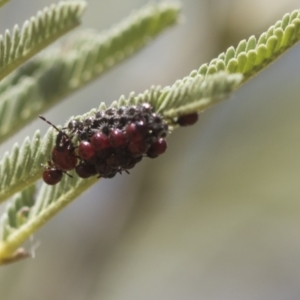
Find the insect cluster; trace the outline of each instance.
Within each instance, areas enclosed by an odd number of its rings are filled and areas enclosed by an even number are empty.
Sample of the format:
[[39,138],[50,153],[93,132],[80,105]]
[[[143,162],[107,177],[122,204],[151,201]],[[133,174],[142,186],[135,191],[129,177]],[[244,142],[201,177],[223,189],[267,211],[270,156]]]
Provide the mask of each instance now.
[[47,184],[54,185],[60,181],[64,173],[71,177],[67,172],[74,169],[79,177],[84,178],[88,178],[95,175],[105,178],[112,178],[118,173],[127,172],[131,169],[146,156],[152,158],[154,158],[164,153],[167,147],[166,138],[168,131],[168,125],[159,115],[154,113],[151,106],[145,102],[143,105],[115,108],[110,108],[105,111],[99,111],[93,116],[80,121],[74,119],[69,122],[66,128],[61,129],[61,130],[41,116],[39,117],[57,130],[56,142],[51,154],[51,158],[43,173],[43,179]]
[[[98,111],[95,115],[79,121],[74,119],[69,122],[66,128],[60,129],[40,115],[40,118],[52,126],[58,133],[56,137],[56,142],[51,154],[51,158],[43,173],[43,178],[44,182],[50,185],[54,185],[61,181],[63,174],[73,177],[67,172],[74,169],[78,176],[82,178],[87,178],[97,175],[104,178],[112,178],[118,173],[127,172],[131,169],[146,156],[150,158],[155,158],[164,153],[168,147],[165,139],[168,133],[168,126],[161,116],[154,113],[152,108],[147,102],[141,105],[115,108],[110,108],[105,111]],[[198,119],[198,113],[191,113],[180,117],[173,122],[181,126],[186,126],[194,124]]]

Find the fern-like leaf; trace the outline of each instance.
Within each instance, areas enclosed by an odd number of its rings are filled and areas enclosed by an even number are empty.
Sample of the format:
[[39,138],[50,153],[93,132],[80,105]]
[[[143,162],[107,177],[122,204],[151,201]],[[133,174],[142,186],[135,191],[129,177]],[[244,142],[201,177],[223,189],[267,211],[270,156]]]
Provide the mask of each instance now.
[[[167,119],[172,122],[171,118],[175,118],[179,115],[193,111],[200,111],[212,104],[215,101],[225,97],[238,85],[242,78],[239,74],[234,74],[220,73],[222,74],[213,75],[203,80],[203,76],[199,75],[189,81],[175,83],[172,87],[167,87],[163,89],[159,87],[136,96],[132,93],[127,101],[123,96],[118,102],[113,103],[112,105],[129,105],[147,102],[151,104],[157,112],[161,113]],[[42,164],[46,162],[49,158],[51,149],[54,144],[54,132],[51,128],[42,140],[38,130],[31,142],[27,137],[21,147],[16,144],[13,148],[10,154],[6,153],[3,159],[0,163],[0,203],[7,199],[15,193],[20,191],[33,183],[41,177],[42,169]],[[80,117],[82,118],[94,114],[95,109]],[[100,104],[100,109],[105,109],[104,104]]]
[[40,114],[63,98],[97,78],[107,70],[140,49],[163,30],[177,22],[179,15],[179,7],[174,4],[161,3],[156,5],[148,6],[122,22],[110,30],[100,35],[90,31],[84,31],[71,37],[57,50],[52,49],[48,53],[36,58],[3,80],[0,84],[0,142],[2,142]]
[[[36,189],[34,184],[20,193],[17,193],[7,207],[1,218],[0,222],[1,226],[0,239],[0,246],[11,234],[17,230],[24,224],[28,221],[29,214],[32,208],[35,203],[35,193]],[[22,248],[12,250],[14,251],[7,256],[2,256],[2,259],[0,259],[0,264],[4,264],[16,261],[17,260],[28,257],[28,253]]]
[[195,112],[200,112],[224,99],[226,99],[231,92],[235,90],[244,77],[240,74],[229,74],[225,72],[218,72],[218,73],[205,77],[199,74],[194,77],[192,77],[188,80],[183,81],[179,80],[173,86],[165,88],[158,100],[151,104],[156,108],[157,112],[162,114],[166,118],[175,119],[182,115],[184,115]]
[[[132,93],[128,99],[122,98],[112,103],[112,107],[136,104],[148,102],[153,106],[155,110],[163,115],[172,123],[172,119],[182,114],[202,110],[215,101],[228,96],[229,92],[235,89],[242,79],[242,75],[236,74],[221,73],[209,76],[204,80],[203,76],[198,75],[189,81],[182,82],[178,81],[171,87],[162,88],[157,87],[136,96]],[[30,210],[29,216],[25,222],[16,222],[16,213],[22,207],[22,201],[18,200],[18,205],[14,204],[7,210],[2,219],[2,241],[0,241],[0,261],[6,262],[15,259],[16,251],[27,238],[53,216],[87,189],[98,180],[97,177],[86,179],[80,179],[73,171],[73,179],[65,175],[61,182],[54,187],[43,184],[36,201]],[[30,185],[41,176],[41,169],[40,164],[46,161],[49,153],[45,148],[53,144],[53,129],[50,130],[42,142],[37,134],[36,141],[36,149],[40,148],[45,150],[28,152],[29,146],[29,142],[26,140],[20,150],[16,146],[10,157],[5,159],[0,166],[0,171],[2,165],[9,170],[8,178],[0,189],[0,197],[7,198],[11,194],[7,191],[16,190],[13,188],[24,188],[25,184]],[[76,117],[76,119],[82,119],[95,114],[96,110],[94,109],[84,115]],[[103,102],[98,109],[105,110],[106,106]],[[24,166],[22,174],[18,173],[20,166]],[[24,207],[28,201],[24,196]]]
[[[132,93],[127,100],[123,95],[118,101],[113,102],[111,107],[115,107],[148,102],[154,107],[155,111],[161,114],[170,125],[174,125],[174,120],[181,115],[200,111],[223,99],[239,86],[244,77],[248,79],[271,62],[299,39],[299,11],[286,16],[266,33],[261,36],[258,42],[253,36],[247,41],[242,41],[236,49],[231,47],[208,65],[202,66],[199,71],[194,71],[187,77],[165,88],[156,87],[136,96]],[[0,243],[0,263],[8,262],[25,252],[17,252],[22,243],[43,224],[85,190],[97,181],[96,177],[87,180],[80,179],[73,173],[74,178],[65,177],[56,187],[50,187],[43,184],[36,201],[34,205],[30,207],[28,216],[19,223],[17,216],[18,208],[25,206],[26,196],[22,196],[17,204],[13,204],[4,215],[1,225],[2,239]],[[41,140],[38,135],[35,139],[35,143],[26,140],[20,149],[15,146],[11,154],[6,156],[0,163],[0,177],[4,179],[0,187],[0,199],[4,200],[16,192],[33,184],[41,175],[42,170],[40,164],[46,161],[53,144],[53,131],[51,128],[47,135]],[[90,115],[94,115],[96,110],[94,109],[85,115],[76,117],[76,119],[83,119]],[[101,104],[99,110],[106,110],[105,104]],[[85,47],[79,43],[78,49]],[[228,74],[225,70],[235,74]],[[8,170],[7,174],[3,170]],[[18,202],[14,199],[13,203]]]
[[[25,254],[20,249],[21,244],[34,232],[64,207],[98,180],[96,176],[89,179],[80,179],[73,171],[73,179],[65,175],[61,182],[54,187],[43,184],[36,201],[34,205],[30,207],[29,217],[17,222],[17,213],[23,207],[27,207],[28,200],[25,193],[23,198],[17,197],[2,218],[2,241],[0,241],[0,262],[4,263],[12,261]],[[173,119],[182,114],[202,110],[215,101],[228,96],[229,92],[235,89],[242,79],[242,75],[236,74],[221,73],[209,76],[204,80],[203,76],[197,75],[189,81],[182,82],[178,81],[171,87],[162,88],[157,87],[136,96],[132,93],[128,99],[122,98],[112,103],[111,107],[129,105],[148,102],[153,106],[155,111],[160,112],[173,126]],[[31,185],[41,176],[42,170],[41,164],[46,162],[50,151],[54,142],[54,132],[51,128],[43,140],[41,140],[37,132],[32,144],[27,138],[22,147],[15,146],[10,156],[6,155],[4,159],[0,164],[0,173],[2,170],[3,182],[0,187],[0,199],[3,201],[14,193]],[[84,115],[76,117],[76,119],[82,119],[95,114],[96,109],[94,109]],[[105,110],[107,106],[103,103],[99,106],[99,110]]]
[[35,202],[34,199],[35,195],[35,185],[32,185],[20,193],[17,193],[7,207],[4,213],[1,218],[2,227],[1,225],[2,232],[0,234],[0,241],[5,241],[10,234],[16,229],[20,227],[27,222],[30,211]]
[[198,73],[204,76],[225,70],[230,73],[242,73],[245,81],[255,75],[260,71],[265,68],[287,50],[300,40],[300,10],[296,10],[291,13],[284,15],[281,21],[276,22],[276,24],[272,26],[257,39],[253,35],[247,40],[242,40],[236,48],[230,46],[225,52],[220,54],[217,59],[213,59],[210,63],[202,65],[198,71]]
[[50,152],[54,143],[53,138],[53,131],[51,128],[42,140],[38,131],[36,132],[32,140],[27,137],[20,148],[16,143],[10,153],[5,153],[4,157],[0,163],[0,203],[4,201],[16,193],[31,185],[40,178],[43,169],[42,164],[46,163],[50,156]]
[[[2,239],[0,241],[0,265],[8,262],[12,262],[28,256],[27,251],[20,247],[32,234],[68,204],[76,198],[98,180],[96,177],[84,180],[80,179],[74,173],[70,173],[74,175],[74,178],[64,177],[62,181],[54,187],[43,184],[35,202],[31,201],[26,194],[22,193],[18,194],[13,200],[11,204],[1,218]],[[21,214],[26,210],[26,217],[21,217],[19,222],[15,217]],[[28,202],[35,205],[28,206]]]
[[30,58],[60,37],[72,29],[79,25],[81,16],[86,5],[84,1],[71,1],[65,2],[61,1],[57,5],[53,5],[39,12],[36,17],[32,17],[30,20],[25,22],[21,30],[17,25],[14,27],[12,35],[7,29],[4,36],[0,35],[0,80],[6,76]]
[[[199,74],[195,74],[187,79],[176,81],[172,86],[168,86],[164,88],[159,87],[153,87],[141,94],[136,95],[132,92],[127,100],[124,96],[121,96],[119,100],[112,103],[111,107],[117,107],[141,104],[142,103],[149,103],[153,107],[155,112],[161,114],[170,125],[174,125],[174,120],[180,116],[194,112],[200,112],[224,99],[228,97],[230,93],[236,89],[244,77],[240,74],[229,74],[225,72],[220,72],[205,77]],[[84,118],[93,114],[93,110],[86,115],[84,115]]]

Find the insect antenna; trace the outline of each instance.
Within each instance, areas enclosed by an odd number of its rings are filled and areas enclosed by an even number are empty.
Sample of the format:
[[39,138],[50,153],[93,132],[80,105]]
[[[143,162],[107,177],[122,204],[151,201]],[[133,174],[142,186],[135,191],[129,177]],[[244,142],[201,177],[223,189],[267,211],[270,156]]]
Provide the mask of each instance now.
[[44,117],[40,115],[39,116],[40,120],[41,119],[50,125],[59,132],[62,132],[62,130],[58,129],[54,124],[49,121]]

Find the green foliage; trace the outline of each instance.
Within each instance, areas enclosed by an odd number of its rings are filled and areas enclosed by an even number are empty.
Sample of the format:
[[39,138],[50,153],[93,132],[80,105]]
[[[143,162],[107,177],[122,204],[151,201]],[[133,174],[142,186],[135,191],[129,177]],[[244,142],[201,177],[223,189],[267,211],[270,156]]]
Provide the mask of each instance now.
[[32,184],[40,178],[43,169],[42,164],[46,163],[50,154],[51,148],[54,142],[54,133],[51,128],[42,140],[39,131],[36,132],[32,140],[27,137],[20,148],[17,143],[15,144],[10,154],[6,152],[0,164],[0,203],[11,197],[14,193],[18,192]]
[[30,121],[59,101],[90,82],[146,45],[152,39],[166,28],[176,23],[179,15],[179,6],[174,4],[159,4],[155,6],[148,6],[102,34],[85,30],[72,36],[61,45],[37,57],[2,81],[0,85],[0,142],[2,142]]
[[21,259],[29,255],[25,250],[18,247],[25,241],[39,228],[43,225],[57,213],[99,179],[93,178],[83,180],[77,177],[71,178],[64,176],[63,180],[57,185],[53,187],[43,184],[36,198],[36,201],[33,201],[34,197],[34,185],[17,194],[12,201],[10,207],[9,205],[2,217],[1,224],[0,257],[0,264],[3,264]]
[[[5,241],[8,236],[11,236],[16,229],[19,228],[27,221],[31,207],[34,205],[34,195],[36,190],[35,185],[33,185],[16,194],[13,198],[11,202],[7,207],[1,219],[1,225],[0,240]],[[17,251],[12,250],[9,256],[0,259],[0,264],[5,264],[13,262],[27,257],[30,255],[22,248],[15,250]]]
[[[154,111],[164,116],[169,125],[173,125],[173,121],[180,116],[194,112],[200,112],[214,104],[226,98],[240,84],[243,78],[242,74],[229,74],[225,72],[218,72],[218,73],[205,77],[196,73],[194,77],[189,77],[188,80],[178,80],[171,86],[167,86],[163,88],[159,87],[152,87],[150,90],[136,96],[132,92],[127,100],[123,95],[118,101],[114,101],[111,106],[116,107],[134,105],[141,103],[149,103],[154,109]],[[102,104],[100,108],[105,109]],[[88,115],[92,115],[91,111]]]
[[[131,104],[143,103],[147,102],[154,106],[158,104],[156,110],[169,119],[172,125],[172,119],[183,113],[188,113],[192,110],[200,110],[219,99],[222,99],[240,83],[242,76],[238,75],[229,75],[226,73],[220,73],[213,75],[205,81],[203,77],[199,75],[183,83],[177,82],[171,87],[162,88],[158,87],[137,96],[131,95],[126,101],[124,97],[121,97],[118,103],[112,103],[113,106],[119,105],[119,106]],[[0,183],[0,202],[4,201],[17,192],[32,184],[40,178],[43,168],[41,165],[47,161],[54,143],[54,136],[56,132],[51,128],[42,140],[38,130],[31,142],[28,137],[20,148],[17,144],[13,147],[11,154],[6,153],[3,160],[0,163],[0,175],[3,179]],[[77,119],[82,119],[94,114],[95,109],[82,116],[77,117]],[[104,103],[98,108],[104,110],[105,106]],[[69,191],[69,186],[65,188]]]
[[16,194],[13,198],[9,205],[7,206],[4,214],[2,220],[1,228],[2,230],[0,234],[0,240],[6,240],[9,235],[11,235],[14,230],[20,227],[27,222],[30,210],[35,203],[34,198],[36,189],[34,184],[21,192]]
[[[133,15],[112,30],[100,35],[90,32],[71,37],[62,47],[42,55],[12,74],[0,83],[0,140],[3,140],[38,114],[66,96],[93,80],[113,65],[121,61],[143,46],[165,28],[175,23],[178,18],[179,6],[172,4],[159,4],[151,6]],[[138,95],[131,93],[127,99],[123,95],[119,100],[112,103],[112,107],[148,102],[153,106],[155,111],[161,114],[172,128],[179,116],[194,112],[199,112],[226,98],[242,83],[264,68],[299,40],[299,11],[293,11],[273,26],[257,40],[253,37],[240,42],[236,49],[231,47],[208,64],[202,65],[198,71],[194,71],[188,76],[170,86],[162,87],[154,87]],[[55,131],[50,129],[42,139],[37,131],[32,140],[26,138],[22,146],[15,145],[10,153],[6,153],[0,164],[0,203],[16,194],[2,216],[0,232],[0,264],[10,262],[26,257],[27,253],[20,246],[25,240],[63,208],[98,180],[96,177],[83,180],[71,171],[72,179],[65,175],[62,181],[54,187],[42,184],[34,201],[35,183],[41,176],[43,168],[41,164],[46,163],[54,143]],[[0,65],[3,69],[10,64],[15,68],[18,64],[12,63],[16,53],[21,53],[22,62],[26,60],[43,46],[53,41],[49,36],[46,24],[52,18],[42,17],[40,13],[37,20],[45,20],[40,22],[35,21],[23,27],[22,34],[14,33],[12,40],[7,33],[5,43],[0,44]],[[52,8],[54,12],[64,5],[70,4],[70,9],[62,9],[63,13],[58,19],[68,16],[72,13],[74,23],[78,22],[79,12],[84,7],[83,2],[71,2],[63,2]],[[83,119],[95,113],[96,108],[76,118]],[[17,113],[21,115],[20,126],[16,128]],[[16,50],[16,40],[21,46],[21,52]],[[9,73],[0,70],[0,77]],[[103,102],[98,109],[106,110]],[[82,5],[80,9],[74,9],[75,5]],[[6,67],[10,72],[13,67]],[[44,10],[44,16],[48,15]]]
[[21,32],[17,25],[14,27],[12,35],[7,29],[4,36],[0,36],[0,80],[6,76],[30,58],[67,32],[79,25],[82,14],[85,8],[85,2],[79,1],[73,1],[63,2],[50,6],[50,8],[45,8],[42,12],[38,12],[37,16],[32,18],[24,23]]
[[[153,87],[151,90],[136,96],[132,93],[127,100],[123,95],[119,101],[112,102],[112,106],[119,106],[149,102],[152,105],[158,104],[157,108],[163,116],[165,113],[172,126],[172,118],[184,113],[197,110],[198,112],[212,103],[225,97],[241,82],[242,76],[238,74],[232,75],[225,73],[220,73],[207,77],[206,82],[203,76],[199,75],[184,82],[177,81],[172,87]],[[56,213],[81,194],[93,184],[99,180],[95,177],[87,180],[80,179],[73,171],[71,174],[74,178],[64,177],[62,181],[54,187],[43,184],[38,196],[35,204],[32,208],[29,217],[21,227],[11,233],[11,230],[5,230],[3,235],[4,239],[2,245],[0,242],[0,257],[6,257],[6,253],[14,253],[21,244],[35,231],[47,221]],[[9,170],[7,179],[3,183],[0,190],[0,201],[3,201],[9,197],[18,190],[20,191],[26,186],[33,184],[40,176],[42,171],[40,164],[49,156],[49,152],[54,143],[54,131],[51,129],[42,141],[37,132],[32,144],[35,147],[30,147],[30,143],[27,139],[22,147],[15,146],[11,156],[7,156],[0,166],[0,170]],[[82,119],[94,114],[96,110],[95,109],[82,116],[75,117],[77,119]],[[98,109],[105,110],[106,108],[103,102]],[[9,224],[8,229],[16,224],[14,222]]]
[[231,92],[235,90],[237,86],[241,83],[243,77],[240,73],[233,74],[229,74],[225,72],[219,72],[205,77],[201,75],[196,75],[195,77],[191,77],[187,80],[178,80],[173,86],[165,88],[157,101],[153,102],[153,106],[156,107],[157,112],[168,118],[174,119],[180,116],[195,112],[200,112],[222,100],[228,97]]
[[287,50],[298,42],[300,38],[300,10],[296,10],[291,13],[284,15],[284,17],[274,25],[269,28],[266,32],[262,33],[257,40],[253,35],[247,40],[242,40],[236,48],[230,46],[225,52],[220,54],[217,59],[213,59],[209,64],[204,64],[199,68],[198,73],[205,76],[207,75],[216,73],[220,71],[225,71],[231,73],[242,73],[245,81],[255,75],[261,70],[265,68]]

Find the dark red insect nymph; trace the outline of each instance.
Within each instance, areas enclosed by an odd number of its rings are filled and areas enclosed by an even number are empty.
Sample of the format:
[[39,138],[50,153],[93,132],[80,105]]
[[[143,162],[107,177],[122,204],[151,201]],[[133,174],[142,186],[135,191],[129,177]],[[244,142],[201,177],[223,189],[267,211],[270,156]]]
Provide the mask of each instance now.
[[[51,153],[51,161],[48,161],[48,166],[45,167],[43,174],[43,178],[46,183],[50,184],[54,184],[58,183],[61,179],[63,173],[67,174],[67,171],[73,170],[76,166],[78,161],[77,157],[75,153],[75,148],[70,137],[62,130],[59,129],[53,124],[47,120],[43,116],[39,116],[41,119],[53,127],[58,133],[56,139],[55,145]],[[61,176],[58,175],[61,174]]]
[[[45,183],[53,185],[61,181],[63,174],[70,176],[67,172],[74,169],[77,175],[81,178],[86,179],[92,176],[107,178],[112,178],[118,173],[128,173],[139,162],[145,157],[156,158],[165,152],[167,148],[167,144],[165,139],[168,134],[168,125],[162,117],[154,112],[150,104],[146,103],[137,105],[114,107],[99,111],[80,120],[72,119],[68,124],[66,128],[60,129],[41,116],[39,117],[53,127],[57,132],[55,143],[51,153],[51,157],[43,173],[43,179]],[[195,115],[189,115],[189,117],[179,118],[173,122],[182,126],[189,125],[195,121]]]
[[198,120],[198,113],[191,113],[189,114],[183,115],[179,117],[178,116],[177,124],[179,124],[181,126],[189,126],[195,124]]

